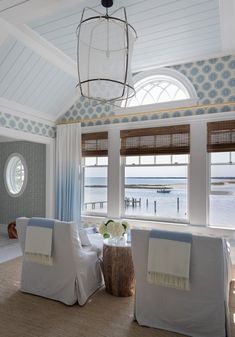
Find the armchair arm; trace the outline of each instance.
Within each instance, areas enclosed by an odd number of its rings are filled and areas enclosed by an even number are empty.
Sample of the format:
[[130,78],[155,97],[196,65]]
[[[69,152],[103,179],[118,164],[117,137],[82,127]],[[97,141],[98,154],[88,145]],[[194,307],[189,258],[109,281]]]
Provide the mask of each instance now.
[[79,252],[77,260],[75,261],[76,275],[76,285],[78,300],[79,305],[84,305],[90,296],[99,288],[103,285],[103,280],[101,272],[100,262],[96,251],[88,250],[81,248]]

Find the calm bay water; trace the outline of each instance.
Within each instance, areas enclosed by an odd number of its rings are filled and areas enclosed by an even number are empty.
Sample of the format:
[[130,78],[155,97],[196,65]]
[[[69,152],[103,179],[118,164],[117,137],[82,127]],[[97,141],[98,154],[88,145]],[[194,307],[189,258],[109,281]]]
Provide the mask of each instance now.
[[[125,198],[129,198],[129,200],[136,199],[139,203],[126,203],[125,212],[126,216],[155,217],[176,220],[183,220],[187,221],[188,217],[187,210],[187,180],[184,178],[157,178],[153,177],[147,178],[127,178],[125,180],[125,185],[132,185],[125,188]],[[220,191],[221,195],[210,195],[210,223],[214,225],[230,227],[235,226],[235,178],[224,178],[222,179],[212,179],[212,191]],[[92,210],[92,202],[107,202],[107,179],[102,177],[91,177],[85,179],[85,203],[89,203],[85,208],[89,211],[105,213],[107,209],[107,203],[101,204],[97,203]],[[151,188],[154,185],[161,185],[171,187],[170,193],[161,193],[157,192],[157,187]],[[229,192],[230,195],[224,195],[224,192]],[[141,184],[141,188],[132,188],[137,187]],[[156,206],[154,208],[154,202],[156,202]]]

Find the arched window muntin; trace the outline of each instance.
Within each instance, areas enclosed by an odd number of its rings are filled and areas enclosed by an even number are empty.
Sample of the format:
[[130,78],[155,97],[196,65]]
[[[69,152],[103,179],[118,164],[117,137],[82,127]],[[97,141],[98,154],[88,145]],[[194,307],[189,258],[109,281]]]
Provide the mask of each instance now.
[[17,197],[21,195],[24,191],[27,185],[28,171],[25,159],[24,158],[21,154],[17,153],[12,153],[8,158],[5,165],[4,172],[4,181],[6,189],[9,195],[13,197]]
[[145,71],[140,73],[134,76],[134,86],[136,91],[136,95],[132,98],[126,101],[123,105],[123,107],[128,107],[148,106],[152,105],[157,106],[167,106],[170,104],[171,108],[174,101],[176,106],[191,104],[195,104],[198,100],[197,94],[195,89],[193,85],[186,76],[179,72],[173,69],[167,68],[162,68],[160,69]]

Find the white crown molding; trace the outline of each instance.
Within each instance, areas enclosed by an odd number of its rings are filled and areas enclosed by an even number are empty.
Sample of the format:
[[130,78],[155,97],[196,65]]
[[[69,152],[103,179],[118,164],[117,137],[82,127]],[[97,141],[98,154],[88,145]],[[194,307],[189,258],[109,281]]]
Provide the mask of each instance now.
[[27,26],[22,24],[17,26],[14,25],[1,18],[0,19],[0,25],[1,29],[7,32],[8,34],[13,36],[20,41],[29,48],[46,59],[51,63],[70,75],[75,78],[77,78],[77,67],[75,62],[61,51],[43,38],[37,33]]
[[13,102],[3,98],[0,98],[0,110],[1,112],[10,114],[16,116],[32,120],[41,123],[53,126],[55,125],[55,121],[54,118],[49,119],[47,114],[40,111],[35,110],[24,105],[18,104],[20,103]]

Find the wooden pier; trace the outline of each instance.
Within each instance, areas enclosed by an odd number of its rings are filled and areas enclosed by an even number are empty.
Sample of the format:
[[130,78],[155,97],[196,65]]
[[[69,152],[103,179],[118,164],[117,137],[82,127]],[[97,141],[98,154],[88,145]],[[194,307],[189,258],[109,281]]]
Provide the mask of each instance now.
[[[142,199],[140,198],[129,197],[125,197],[124,202],[125,209],[129,207],[135,208],[137,207],[141,208],[142,204]],[[87,210],[89,206],[91,206],[90,208],[91,210],[95,210],[96,208],[101,209],[105,208],[104,207],[104,204],[107,204],[107,201],[95,201],[93,202],[88,202],[84,203],[84,209]],[[150,202],[148,198],[145,198],[145,202],[146,204],[145,206],[147,210],[152,205],[155,215],[157,212],[158,201],[156,200]],[[178,196],[176,199],[176,207],[178,212],[179,212],[180,206],[180,199]]]
[[141,204],[141,198],[137,199],[138,198],[130,198],[126,197],[124,200],[125,206],[126,209],[127,207],[132,206],[133,208],[137,206],[139,206],[140,208]]
[[96,208],[96,205],[99,205],[99,207],[101,210],[104,206],[104,204],[107,204],[107,201],[99,201],[95,202],[90,202],[84,203],[84,208],[87,209],[90,204],[91,206],[91,208],[92,210]]

